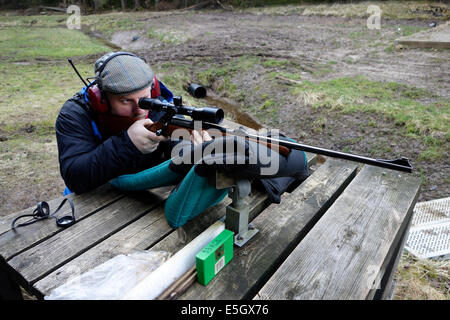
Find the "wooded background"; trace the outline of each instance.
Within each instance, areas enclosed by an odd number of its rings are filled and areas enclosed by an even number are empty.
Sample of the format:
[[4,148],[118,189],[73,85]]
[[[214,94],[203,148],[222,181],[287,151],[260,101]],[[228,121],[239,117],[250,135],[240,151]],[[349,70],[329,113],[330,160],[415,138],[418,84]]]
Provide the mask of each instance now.
[[[162,10],[167,9],[180,8],[190,6],[201,3],[216,3],[230,5],[234,7],[246,7],[268,5],[295,4],[308,3],[357,3],[362,1],[352,0],[266,0],[178,0],[80,0],[76,1],[72,0],[0,0],[0,9],[25,9],[34,7],[39,8],[40,6],[49,7],[54,9],[65,8],[72,4],[79,5],[86,14],[88,11],[117,10],[123,10],[156,9]],[[450,2],[447,0],[433,1],[436,2]]]

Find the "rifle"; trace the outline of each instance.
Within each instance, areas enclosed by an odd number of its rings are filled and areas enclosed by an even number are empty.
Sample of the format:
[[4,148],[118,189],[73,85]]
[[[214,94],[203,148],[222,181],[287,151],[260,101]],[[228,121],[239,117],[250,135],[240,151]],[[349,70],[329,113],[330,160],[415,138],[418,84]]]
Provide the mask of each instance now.
[[[377,159],[327,149],[269,137],[252,134],[242,130],[230,130],[219,125],[224,117],[224,111],[220,108],[208,107],[198,108],[187,106],[182,106],[182,97],[174,97],[173,104],[162,102],[158,99],[146,98],[139,99],[139,107],[142,109],[165,112],[162,118],[147,128],[158,135],[168,136],[175,130],[179,128],[184,128],[192,132],[195,128],[195,121],[201,121],[201,130],[218,130],[222,136],[230,135],[234,136],[238,136],[250,141],[255,141],[270,148],[274,145],[278,146],[280,154],[287,156],[292,149],[308,152],[366,164],[393,170],[412,173],[413,167],[408,158],[403,157],[393,160]],[[185,115],[190,116],[192,120],[185,119],[176,115]]]

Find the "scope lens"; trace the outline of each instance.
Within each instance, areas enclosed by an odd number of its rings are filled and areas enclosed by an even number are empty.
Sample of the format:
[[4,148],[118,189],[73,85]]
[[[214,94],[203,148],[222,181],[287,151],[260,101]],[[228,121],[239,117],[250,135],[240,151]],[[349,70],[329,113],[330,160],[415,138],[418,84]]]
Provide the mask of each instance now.
[[224,114],[223,110],[218,108],[204,107],[205,108],[201,108],[193,110],[192,115],[193,120],[197,120],[218,124],[223,120]]

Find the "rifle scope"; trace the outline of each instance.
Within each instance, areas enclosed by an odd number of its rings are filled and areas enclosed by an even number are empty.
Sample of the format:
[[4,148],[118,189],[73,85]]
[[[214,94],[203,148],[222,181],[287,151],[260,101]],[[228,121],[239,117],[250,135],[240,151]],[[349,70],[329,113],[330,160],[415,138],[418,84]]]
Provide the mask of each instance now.
[[197,120],[211,123],[218,124],[223,120],[224,116],[224,112],[221,108],[207,107],[198,108],[194,107],[180,105],[176,105],[168,103],[163,102],[158,99],[146,98],[141,98],[139,101],[139,107],[142,109],[157,111],[164,111],[173,115],[179,114],[184,115],[190,116],[193,120]]

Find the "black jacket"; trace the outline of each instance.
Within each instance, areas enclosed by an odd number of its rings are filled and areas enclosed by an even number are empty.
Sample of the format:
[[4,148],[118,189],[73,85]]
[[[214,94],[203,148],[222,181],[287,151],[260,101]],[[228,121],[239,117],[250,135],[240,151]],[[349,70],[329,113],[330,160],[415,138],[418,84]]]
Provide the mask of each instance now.
[[[135,173],[154,166],[160,163],[166,158],[170,143],[161,142],[155,152],[144,155],[134,145],[125,130],[116,136],[101,139],[95,133],[91,122],[95,120],[95,115],[90,109],[80,92],[64,103],[57,118],[55,126],[58,147],[60,168],[61,175],[67,187],[75,193],[83,193],[91,190],[122,174]],[[160,114],[150,114],[150,118],[154,121],[159,120]]]
[[[120,175],[134,173],[150,168],[170,158],[172,148],[179,141],[160,142],[158,148],[152,153],[144,155],[134,146],[125,130],[116,136],[100,139],[95,133],[91,122],[95,120],[95,114],[91,112],[88,105],[79,92],[74,97],[68,100],[63,106],[57,118],[55,127],[58,146],[61,176],[69,189],[78,194],[90,191],[99,186]],[[309,173],[304,153],[293,149],[285,162],[283,176],[264,179],[257,179],[268,194],[271,202],[280,203],[280,196],[286,191],[290,191],[308,177]],[[154,121],[158,121],[164,113],[150,111],[149,118]]]

